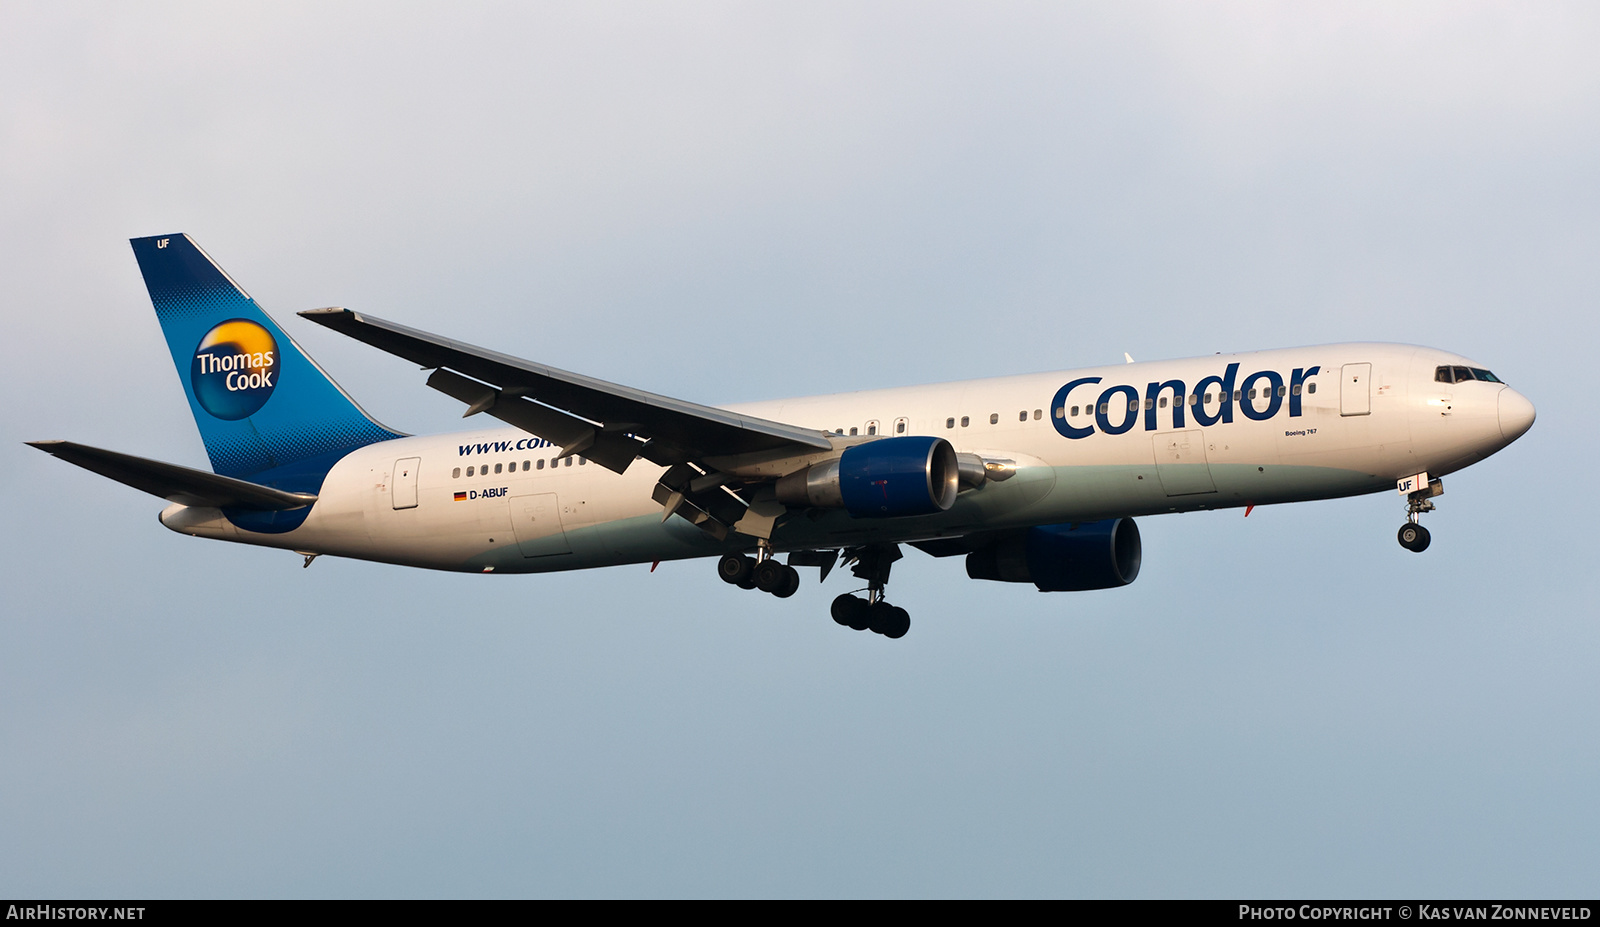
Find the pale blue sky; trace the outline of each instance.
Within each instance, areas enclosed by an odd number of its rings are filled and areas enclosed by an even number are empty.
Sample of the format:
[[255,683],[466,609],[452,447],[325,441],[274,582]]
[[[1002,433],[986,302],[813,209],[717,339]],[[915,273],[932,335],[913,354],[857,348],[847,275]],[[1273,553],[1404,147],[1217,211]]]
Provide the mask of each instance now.
[[[1600,14],[1594,4],[503,4],[11,4],[0,7],[0,389],[0,468],[15,489],[0,538],[0,892],[17,896],[629,895],[1592,896],[1600,859],[1600,699],[1591,387],[1600,265]],[[198,466],[206,463],[126,239],[181,230],[195,236],[370,412],[419,434],[456,428],[460,409],[407,364],[292,317],[300,309],[337,304],[654,391],[712,403],[1180,356],[1357,339],[1422,343],[1471,355],[1535,401],[1540,421],[1512,448],[1448,480],[1426,555],[1394,543],[1404,506],[1393,496],[1142,520],[1144,571],[1130,588],[1077,595],[966,580],[960,564],[908,553],[890,587],[916,624],[899,643],[838,628],[825,615],[842,577],[781,602],[723,586],[707,561],[540,577],[457,576],[203,542],[159,527],[161,502],[36,453],[21,441],[59,437]]]

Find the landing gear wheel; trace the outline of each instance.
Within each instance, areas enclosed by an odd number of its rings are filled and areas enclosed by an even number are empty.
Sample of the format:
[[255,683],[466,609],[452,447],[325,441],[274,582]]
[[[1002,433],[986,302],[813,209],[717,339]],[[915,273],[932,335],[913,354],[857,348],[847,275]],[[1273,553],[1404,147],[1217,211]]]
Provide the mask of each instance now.
[[881,600],[869,607],[869,622],[868,627],[875,633],[887,635],[892,630],[898,628],[897,612],[904,611]]
[[1431,542],[1431,537],[1426,528],[1419,524],[1409,522],[1400,528],[1397,537],[1401,546],[1414,553],[1420,553],[1427,549]]
[[833,619],[838,625],[851,627],[859,611],[865,609],[866,603],[862,600],[848,593],[837,596],[833,601],[830,608],[830,612]]
[[772,591],[773,596],[780,598],[786,598],[793,595],[799,589],[801,582],[798,571],[791,566],[783,566],[783,582],[780,587]]
[[889,617],[885,620],[883,628],[880,632],[889,639],[898,639],[904,636],[910,629],[910,618],[908,612],[903,608],[891,606]]
[[786,584],[786,566],[773,559],[767,559],[757,564],[754,570],[754,579],[756,587],[764,592],[775,593]]
[[751,588],[745,584],[751,577],[756,565],[752,558],[737,554],[728,554],[719,559],[718,566],[718,574],[725,582],[747,588]]

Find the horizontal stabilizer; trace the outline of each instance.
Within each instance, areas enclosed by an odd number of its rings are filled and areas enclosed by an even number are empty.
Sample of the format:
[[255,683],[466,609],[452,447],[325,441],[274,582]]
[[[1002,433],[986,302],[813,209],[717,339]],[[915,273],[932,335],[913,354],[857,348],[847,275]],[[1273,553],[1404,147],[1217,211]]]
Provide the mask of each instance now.
[[286,492],[246,481],[186,467],[64,441],[39,441],[26,443],[68,462],[127,485],[180,504],[261,511],[280,511],[304,508],[318,500],[315,494]]

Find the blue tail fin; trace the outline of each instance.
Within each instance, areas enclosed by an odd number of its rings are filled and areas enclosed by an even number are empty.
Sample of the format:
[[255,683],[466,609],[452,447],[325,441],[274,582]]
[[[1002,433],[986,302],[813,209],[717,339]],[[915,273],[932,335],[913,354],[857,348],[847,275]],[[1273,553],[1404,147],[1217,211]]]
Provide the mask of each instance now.
[[131,243],[215,473],[273,484],[294,473],[289,482],[319,481],[333,461],[351,449],[402,436],[374,422],[186,234],[133,239]]

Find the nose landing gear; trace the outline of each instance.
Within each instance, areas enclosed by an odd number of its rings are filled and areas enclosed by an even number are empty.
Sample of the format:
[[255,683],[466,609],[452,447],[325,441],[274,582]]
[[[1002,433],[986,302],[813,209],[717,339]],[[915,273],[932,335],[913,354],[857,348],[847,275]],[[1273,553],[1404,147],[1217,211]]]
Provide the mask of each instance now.
[[1420,523],[1420,517],[1423,513],[1436,510],[1431,498],[1443,494],[1442,480],[1436,478],[1428,481],[1426,486],[1407,495],[1407,523],[1401,526],[1397,535],[1398,542],[1405,549],[1415,553],[1420,553],[1426,550],[1431,542],[1431,535]]
[[1399,529],[1398,536],[1398,543],[1406,549],[1416,553],[1426,550],[1431,542],[1430,533],[1419,523],[1408,522]]

